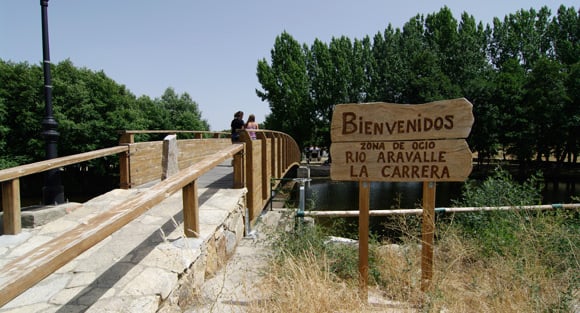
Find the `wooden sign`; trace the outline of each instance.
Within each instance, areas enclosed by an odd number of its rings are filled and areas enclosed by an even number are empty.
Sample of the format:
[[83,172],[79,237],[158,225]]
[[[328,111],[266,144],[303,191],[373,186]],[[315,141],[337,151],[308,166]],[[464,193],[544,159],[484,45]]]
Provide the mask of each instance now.
[[433,249],[435,222],[434,218],[435,196],[435,181],[465,181],[472,170],[472,154],[464,138],[469,135],[474,120],[471,103],[463,98],[415,105],[383,103],[345,104],[337,105],[334,110],[331,125],[331,180],[359,181],[359,271],[361,284],[362,298],[367,299],[368,253],[368,230],[370,181],[390,181],[399,182],[423,181],[422,254],[422,271],[421,290],[426,291],[430,289],[433,270]]
[[461,139],[451,140],[398,141],[382,142],[350,142],[332,143],[330,151],[332,157],[331,180],[356,181],[391,181],[395,182],[416,181],[464,181],[469,175],[472,169],[472,154],[465,140]]
[[463,98],[414,105],[386,103],[382,102],[357,104],[338,104],[334,110],[331,125],[331,142],[358,141],[383,141],[406,140],[435,139],[465,138],[469,135],[474,119],[472,112],[472,104]]
[[332,157],[331,180],[364,181],[388,181],[399,182],[422,181],[464,181],[472,171],[472,154],[464,139],[469,135],[473,121],[472,106],[470,102],[462,98],[416,105],[381,103],[351,104],[342,104],[335,107],[331,127],[331,135],[332,143],[330,151]]

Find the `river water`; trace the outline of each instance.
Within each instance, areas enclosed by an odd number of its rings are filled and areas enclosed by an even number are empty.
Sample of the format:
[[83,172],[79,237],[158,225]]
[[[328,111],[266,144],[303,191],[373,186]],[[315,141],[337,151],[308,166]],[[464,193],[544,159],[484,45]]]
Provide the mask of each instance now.
[[[358,210],[358,182],[342,181],[332,181],[328,179],[315,179],[305,184],[305,210],[328,211]],[[403,183],[383,182],[372,182],[370,190],[370,210],[407,209],[415,209],[420,207],[422,200],[422,182]],[[355,239],[358,235],[358,217],[337,218],[333,217],[318,217],[318,223],[330,227],[333,235]],[[571,196],[578,196],[576,189],[571,187],[576,184],[564,183],[552,183],[547,184],[543,192],[543,204],[562,203],[571,203]],[[459,200],[464,182],[452,182],[450,183],[436,183],[436,208],[453,207],[453,200]],[[369,226],[370,231],[379,238],[396,241],[403,234],[398,228],[388,226],[393,217],[381,216],[370,217]],[[297,207],[299,192],[296,183],[292,196]],[[420,216],[416,216],[409,225],[419,225]]]
[[[305,185],[306,203],[316,210],[358,210],[358,182],[344,181],[332,181],[328,179],[314,179]],[[388,182],[372,182],[370,192],[370,210],[393,209],[410,209],[417,208],[422,202],[422,182],[408,182],[404,183]],[[572,196],[578,196],[578,188],[575,188],[575,184],[566,183],[550,182],[546,186],[542,193],[542,204],[563,203],[570,203]],[[463,182],[441,182],[436,184],[435,207],[449,207],[453,205],[453,200],[460,200]]]

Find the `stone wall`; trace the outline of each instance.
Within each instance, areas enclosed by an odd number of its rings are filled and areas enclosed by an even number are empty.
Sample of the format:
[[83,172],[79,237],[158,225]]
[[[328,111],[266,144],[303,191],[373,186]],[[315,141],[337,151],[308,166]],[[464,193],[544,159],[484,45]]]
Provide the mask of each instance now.
[[225,265],[234,252],[236,247],[245,234],[246,197],[245,195],[239,199],[236,206],[230,213],[222,224],[215,231],[214,236],[209,236],[201,246],[201,252],[198,257],[190,266],[191,267],[179,276],[179,282],[177,286],[165,300],[160,305],[158,312],[166,313],[175,312],[180,312],[187,307],[193,304],[205,280],[213,276],[220,269]]

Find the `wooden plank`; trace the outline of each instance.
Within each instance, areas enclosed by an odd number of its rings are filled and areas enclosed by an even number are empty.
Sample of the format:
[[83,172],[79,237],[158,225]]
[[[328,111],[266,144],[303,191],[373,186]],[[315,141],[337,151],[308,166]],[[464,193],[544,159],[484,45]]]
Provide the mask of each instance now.
[[277,143],[278,150],[277,154],[278,164],[278,173],[277,178],[282,178],[283,174],[286,169],[284,164],[284,160],[283,156],[284,156],[283,138],[281,134],[278,134],[278,145]]
[[350,142],[332,143],[330,151],[332,156],[331,173],[331,179],[351,181],[363,180],[370,181],[395,181],[399,182],[414,181],[463,181],[467,179],[472,169],[472,154],[465,140],[461,139],[451,140],[400,141],[374,142]]
[[248,146],[252,145],[252,150],[246,153],[252,156],[247,161],[251,168],[246,172],[248,176],[248,206],[250,214],[250,221],[253,223],[259,216],[264,206],[264,202],[262,200],[262,184],[261,175],[262,171],[261,166],[262,159],[261,158],[261,143],[254,140]]
[[141,185],[148,182],[160,179],[162,173],[161,160],[160,158],[157,160],[147,160],[139,162],[134,162],[132,159],[131,173],[132,181],[133,185]]
[[423,196],[422,235],[422,244],[421,267],[422,271],[421,288],[423,292],[427,291],[431,288],[431,284],[433,273],[433,251],[434,243],[435,221],[435,211],[434,213],[435,202],[436,186],[435,182],[423,182]]
[[198,190],[197,185],[197,180],[194,180],[183,188],[183,204],[184,226],[184,232],[187,237],[192,237],[199,238],[200,229],[199,222]]
[[245,160],[243,152],[242,152],[235,154],[233,159],[234,175],[234,179],[233,188],[241,188],[245,187]]
[[127,151],[127,146],[117,146],[112,148],[101,149],[89,152],[77,154],[70,156],[66,156],[19,166],[6,169],[0,170],[0,182],[7,181],[17,178],[43,172],[49,170],[58,168],[90,160],[120,153]]
[[268,137],[270,140],[271,145],[270,149],[271,157],[270,155],[271,165],[270,164],[271,171],[270,175],[271,177],[275,177],[277,178],[278,169],[277,168],[278,164],[277,153],[277,139],[273,133],[268,133]]
[[354,141],[375,141],[400,140],[468,138],[474,119],[472,112],[472,104],[464,98],[459,99],[445,100],[415,105],[387,103],[382,102],[357,104],[341,104],[336,106],[334,110],[331,125],[331,142]]
[[273,177],[278,178],[278,172],[279,172],[278,168],[280,165],[280,163],[277,156],[278,156],[278,146],[279,144],[278,139],[274,133],[270,133],[269,136],[272,140],[272,147],[270,152],[271,154],[270,160],[272,163],[272,171],[270,175]]
[[197,153],[206,154],[210,151],[218,151],[226,147],[231,144],[231,140],[227,139],[192,139],[188,140],[178,140],[178,147],[180,151],[186,151],[186,153]]
[[2,182],[2,198],[3,220],[3,230],[4,234],[9,235],[15,235],[21,233],[21,214],[20,193],[20,189],[19,180],[20,179],[16,178],[9,181]]
[[359,277],[361,293],[361,299],[368,299],[368,282],[369,256],[368,252],[369,240],[369,218],[370,196],[370,182],[360,181],[359,184],[359,209],[360,213],[359,218]]
[[270,162],[269,164],[270,153],[269,149],[270,145],[269,143],[270,139],[265,136],[264,132],[258,132],[256,137],[260,140],[261,146],[261,177],[262,181],[261,185],[262,193],[261,197],[263,201],[267,200],[270,195],[270,179],[271,175],[270,170]]
[[4,265],[0,274],[0,306],[2,306],[56,270],[151,208],[167,198],[213,168],[240,151],[244,146],[232,145],[197,164],[151,187],[148,191],[128,200],[122,204],[101,213],[43,245],[43,249],[35,249]]
[[227,139],[202,139],[200,140],[182,140],[178,141],[179,155],[179,168],[181,169],[185,168],[194,164],[205,157],[214,153],[231,145],[231,140]]
[[134,134],[122,134],[122,135],[119,141],[119,145],[127,146],[127,151],[123,152],[119,154],[120,176],[120,189],[127,189],[131,188],[130,160],[129,154],[129,150],[130,150],[129,146],[134,143]]
[[161,152],[163,144],[162,140],[153,142],[137,143],[130,146],[130,173],[132,186],[138,186],[161,178],[162,172],[161,161],[162,163],[162,156]]
[[187,133],[196,134],[223,135],[225,136],[230,134],[227,132],[205,131],[178,130],[125,130],[118,132],[122,135],[146,134],[170,134]]

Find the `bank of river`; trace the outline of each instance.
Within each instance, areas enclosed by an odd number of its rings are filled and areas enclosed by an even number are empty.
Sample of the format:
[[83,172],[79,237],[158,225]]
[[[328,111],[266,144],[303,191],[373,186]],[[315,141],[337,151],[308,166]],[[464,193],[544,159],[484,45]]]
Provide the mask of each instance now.
[[[352,181],[331,181],[329,177],[330,173],[330,166],[321,164],[310,164],[311,181],[306,184],[306,206],[316,210],[356,210],[358,206],[358,182]],[[422,182],[371,182],[370,208],[374,210],[401,208],[405,209],[416,208],[420,205],[422,197]],[[572,198],[580,196],[580,190],[577,186],[580,181],[580,172],[574,168],[549,168],[543,169],[545,186],[542,192],[542,204],[565,203],[573,202]],[[453,206],[453,202],[460,198],[464,182],[441,182],[436,184],[436,207],[448,207]],[[473,174],[469,179],[482,180],[489,173],[493,171],[496,165],[486,165],[482,166],[474,166]],[[516,180],[528,178],[535,171],[530,170],[522,175],[515,166],[509,166],[508,169]]]

